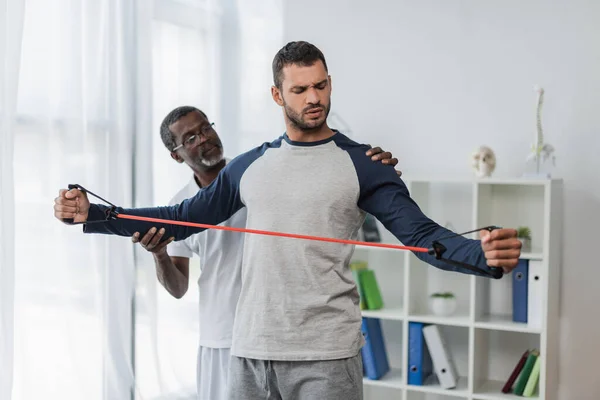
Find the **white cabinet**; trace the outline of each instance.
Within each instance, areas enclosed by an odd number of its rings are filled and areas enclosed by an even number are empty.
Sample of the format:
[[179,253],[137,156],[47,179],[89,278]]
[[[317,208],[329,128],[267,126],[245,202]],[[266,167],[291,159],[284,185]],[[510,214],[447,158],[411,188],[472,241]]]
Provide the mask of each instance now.
[[[490,225],[514,228],[525,225],[532,230],[531,250],[521,254],[521,258],[530,260],[529,281],[537,286],[528,298],[530,314],[527,323],[512,322],[512,273],[499,280],[442,270],[423,262],[410,252],[357,245],[353,259],[366,261],[375,272],[384,302],[383,310],[363,311],[363,316],[380,318],[382,325],[391,371],[379,380],[364,379],[365,399],[450,399],[461,398],[477,400],[523,398],[512,394],[502,394],[501,389],[525,350],[534,348],[540,350],[541,366],[536,399],[555,399],[557,395],[558,365],[559,270],[561,254],[562,206],[562,181],[555,179],[519,179],[433,180],[405,180],[412,197],[428,217],[458,233]],[[441,327],[461,378],[457,388],[445,390],[434,383],[419,386],[407,385],[408,341],[408,324],[412,321],[437,324]],[[439,291],[452,291],[456,296],[457,304],[456,313],[447,317],[436,316],[429,309],[429,294]],[[382,242],[400,244],[380,223]],[[478,238],[476,232],[469,237]]]

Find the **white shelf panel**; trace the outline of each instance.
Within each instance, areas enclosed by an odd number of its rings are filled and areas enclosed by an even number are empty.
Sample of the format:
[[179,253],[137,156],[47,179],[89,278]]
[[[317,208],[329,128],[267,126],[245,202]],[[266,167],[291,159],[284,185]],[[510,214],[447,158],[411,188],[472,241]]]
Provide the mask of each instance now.
[[376,386],[388,387],[390,388],[401,389],[404,387],[402,379],[402,371],[399,369],[389,369],[391,370],[378,380],[372,380],[366,377],[363,377],[363,385]]
[[438,316],[431,314],[412,314],[407,317],[410,321],[441,325],[459,326],[464,327],[468,327],[471,325],[471,321],[468,315],[464,314],[459,314],[447,317]]
[[509,185],[547,185],[554,181],[558,181],[560,179],[551,179],[527,177],[483,178],[467,178],[469,177],[462,178],[438,176],[439,177],[423,177],[403,178],[404,183],[446,183],[463,184],[467,183],[480,184]]
[[403,309],[399,307],[395,308],[383,308],[379,310],[362,310],[362,316],[369,318],[377,318],[387,320],[396,320],[401,321],[405,318]]
[[[404,250],[381,247],[376,247],[364,245],[355,245],[355,251],[379,253],[384,252],[394,252],[403,253]],[[541,249],[534,249],[529,252],[522,252],[520,258],[524,259],[528,259],[543,260],[543,253]],[[392,243],[390,244],[396,245],[396,243]]]
[[[508,400],[523,399],[524,397],[515,395],[511,393],[505,394],[501,392],[502,386],[503,388],[505,382],[499,381],[486,381],[480,386],[476,388],[473,393],[473,399],[480,400]],[[534,397],[530,397],[530,399],[537,399],[537,393]]]
[[474,324],[475,328],[480,328],[492,330],[499,330],[515,332],[532,333],[541,333],[541,328],[522,323],[512,321],[512,317],[508,315],[486,315],[477,318],[477,320]]
[[521,259],[538,260],[542,260],[543,258],[543,254],[541,250],[537,250],[535,248],[533,252],[522,252],[520,257]]
[[466,377],[459,377],[459,379],[456,387],[452,389],[443,389],[439,384],[436,379],[431,380],[431,379],[422,386],[412,385],[407,385],[407,389],[413,391],[419,392],[441,394],[441,395],[463,397],[469,397],[468,388],[468,381]]

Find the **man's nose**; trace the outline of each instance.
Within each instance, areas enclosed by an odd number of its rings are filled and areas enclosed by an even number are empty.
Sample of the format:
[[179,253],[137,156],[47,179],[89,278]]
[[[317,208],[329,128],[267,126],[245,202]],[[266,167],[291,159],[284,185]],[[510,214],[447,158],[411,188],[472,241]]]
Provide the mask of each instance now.
[[314,104],[316,105],[320,103],[320,98],[319,94],[317,90],[313,88],[312,88],[308,90],[307,95],[306,102],[310,104]]

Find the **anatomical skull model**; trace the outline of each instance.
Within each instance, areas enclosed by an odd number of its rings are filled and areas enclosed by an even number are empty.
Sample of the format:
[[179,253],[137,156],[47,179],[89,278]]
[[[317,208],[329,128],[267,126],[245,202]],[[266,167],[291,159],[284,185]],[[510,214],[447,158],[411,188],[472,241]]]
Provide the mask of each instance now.
[[489,177],[493,172],[496,166],[496,158],[494,153],[492,149],[486,146],[481,146],[477,151],[472,154],[472,166],[478,178]]

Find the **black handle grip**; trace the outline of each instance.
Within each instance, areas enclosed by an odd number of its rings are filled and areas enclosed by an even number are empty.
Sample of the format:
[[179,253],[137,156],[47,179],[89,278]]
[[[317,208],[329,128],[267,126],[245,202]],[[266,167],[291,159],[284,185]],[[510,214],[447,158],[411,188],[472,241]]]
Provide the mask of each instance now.
[[[63,218],[62,221],[67,224],[72,224],[74,223],[74,219],[72,218]],[[78,185],[74,184],[69,184],[68,187],[69,190],[76,189],[78,188]]]
[[503,277],[504,273],[503,274],[503,269],[499,267],[489,267],[491,276],[495,279],[500,279]]

